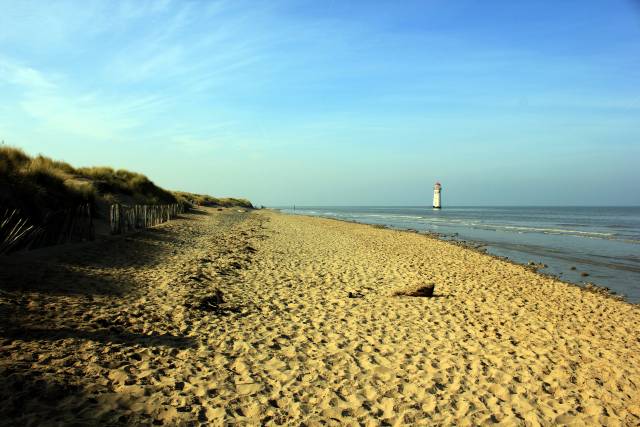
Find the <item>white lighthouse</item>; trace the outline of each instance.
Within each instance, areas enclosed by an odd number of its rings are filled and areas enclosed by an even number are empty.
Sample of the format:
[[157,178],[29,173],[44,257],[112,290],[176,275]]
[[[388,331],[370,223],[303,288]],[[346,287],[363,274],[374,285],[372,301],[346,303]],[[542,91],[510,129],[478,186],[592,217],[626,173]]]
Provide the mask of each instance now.
[[436,182],[434,186],[433,207],[435,209],[440,209],[441,207],[441,193],[442,187],[440,183]]

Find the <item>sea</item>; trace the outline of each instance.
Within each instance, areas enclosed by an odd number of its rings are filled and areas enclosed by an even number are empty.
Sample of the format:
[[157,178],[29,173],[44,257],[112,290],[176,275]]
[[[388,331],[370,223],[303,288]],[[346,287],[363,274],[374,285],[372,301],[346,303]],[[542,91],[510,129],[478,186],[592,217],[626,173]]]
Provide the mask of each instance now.
[[533,263],[546,265],[540,272],[556,276],[564,281],[582,285],[589,283],[609,288],[632,303],[640,303],[640,207],[444,207],[438,210],[423,206],[393,207],[378,206],[302,207],[280,207],[284,213],[324,217],[370,224],[384,225],[391,228],[438,233],[443,239],[463,241],[483,247],[487,252],[523,264]]

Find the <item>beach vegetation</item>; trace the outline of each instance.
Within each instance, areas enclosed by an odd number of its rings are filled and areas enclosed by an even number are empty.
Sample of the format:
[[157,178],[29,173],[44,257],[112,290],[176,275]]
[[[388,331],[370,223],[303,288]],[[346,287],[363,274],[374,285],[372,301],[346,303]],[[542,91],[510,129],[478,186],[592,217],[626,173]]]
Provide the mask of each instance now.
[[95,190],[89,185],[73,181],[73,168],[65,162],[61,162],[42,156],[30,157],[20,149],[3,145],[0,149],[0,205],[5,209],[18,209],[28,218],[38,223],[50,212],[74,207],[82,203],[95,203]]
[[251,202],[247,199],[235,198],[219,198],[207,195],[184,192],[174,192],[173,194],[181,201],[192,206],[223,207],[241,207],[250,209],[254,208]]
[[68,163],[40,155],[32,157],[19,148],[8,146],[0,146],[0,205],[4,209],[17,209],[26,217],[38,224],[50,212],[71,208],[87,203],[95,207],[103,206],[115,203],[134,204],[169,204],[180,203],[186,206],[220,206],[224,207],[237,206],[251,208],[252,204],[246,199],[222,198],[184,192],[171,192],[156,185],[145,175],[127,170],[108,167],[84,167],[76,168]]

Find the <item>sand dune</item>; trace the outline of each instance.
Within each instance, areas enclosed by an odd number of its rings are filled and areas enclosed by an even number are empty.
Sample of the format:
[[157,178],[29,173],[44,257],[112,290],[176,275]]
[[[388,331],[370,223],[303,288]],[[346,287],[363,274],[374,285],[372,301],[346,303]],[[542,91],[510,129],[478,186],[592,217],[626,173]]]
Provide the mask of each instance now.
[[[188,215],[152,230],[126,237],[0,261],[2,317],[0,372],[0,422],[24,425],[64,424],[265,425],[551,425],[638,425],[640,421],[640,312],[636,306],[588,292],[491,257],[421,235],[323,219],[289,216],[267,211],[249,213],[208,210],[206,215]],[[426,283],[436,283],[434,299],[394,295]]]

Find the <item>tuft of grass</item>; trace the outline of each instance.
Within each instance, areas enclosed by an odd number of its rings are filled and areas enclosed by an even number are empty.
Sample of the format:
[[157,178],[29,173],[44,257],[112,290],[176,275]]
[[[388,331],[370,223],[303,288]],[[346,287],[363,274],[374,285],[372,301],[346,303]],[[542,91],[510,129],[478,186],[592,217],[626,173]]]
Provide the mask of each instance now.
[[93,203],[95,193],[91,188],[70,183],[74,169],[67,163],[54,160],[40,155],[32,158],[18,148],[6,146],[0,148],[0,205],[6,208],[17,209],[37,224],[41,222],[48,212],[68,208],[74,207],[83,202]]
[[22,149],[6,146],[0,146],[0,176],[10,173],[22,167],[30,161],[30,157],[24,153]]
[[96,200],[98,194],[95,187],[91,182],[72,180],[66,180],[65,183],[66,187],[75,193],[79,195],[85,200],[89,201]]

